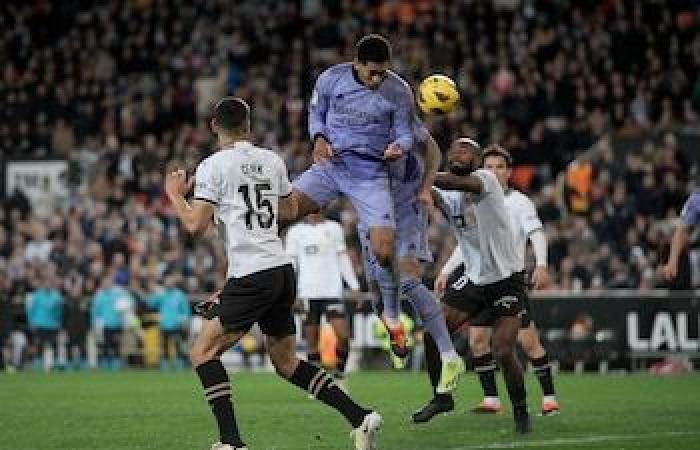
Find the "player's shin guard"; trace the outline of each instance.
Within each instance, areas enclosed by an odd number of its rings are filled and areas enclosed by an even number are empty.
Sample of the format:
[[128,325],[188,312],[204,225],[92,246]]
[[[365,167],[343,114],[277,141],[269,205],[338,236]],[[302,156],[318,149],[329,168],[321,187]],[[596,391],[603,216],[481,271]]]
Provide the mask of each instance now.
[[220,360],[210,360],[200,365],[195,368],[203,387],[205,395],[216,418],[219,429],[221,443],[239,447],[244,445],[240,438],[235,419],[231,398],[231,388],[229,378]]
[[288,381],[305,390],[324,403],[340,412],[346,418],[353,428],[359,427],[362,423],[365,416],[372,411],[363,408],[358,405],[337,386],[332,376],[322,369],[301,359],[296,369]]
[[485,397],[498,397],[497,387],[495,378],[496,364],[492,353],[489,353],[473,358],[474,370],[478,375],[481,386]]
[[555,394],[551,365],[547,353],[543,357],[534,359],[531,360],[535,373],[542,388],[543,394],[545,396],[554,396]]
[[407,296],[420,317],[426,330],[432,337],[440,354],[444,356],[453,357],[457,356],[449,333],[439,305],[430,290],[418,279],[411,278],[401,280],[401,293]]

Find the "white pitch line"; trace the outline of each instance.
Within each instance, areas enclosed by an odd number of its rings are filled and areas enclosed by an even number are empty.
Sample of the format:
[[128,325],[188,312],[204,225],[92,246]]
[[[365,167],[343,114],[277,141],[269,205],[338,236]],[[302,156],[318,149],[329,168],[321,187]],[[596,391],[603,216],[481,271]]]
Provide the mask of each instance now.
[[533,441],[527,440],[502,443],[496,443],[462,447],[451,448],[451,450],[501,449],[505,449],[535,447],[558,446],[569,445],[582,445],[586,444],[610,441],[639,440],[640,438],[659,437],[678,437],[700,435],[700,431],[670,431],[664,432],[628,435],[599,435],[575,437]]

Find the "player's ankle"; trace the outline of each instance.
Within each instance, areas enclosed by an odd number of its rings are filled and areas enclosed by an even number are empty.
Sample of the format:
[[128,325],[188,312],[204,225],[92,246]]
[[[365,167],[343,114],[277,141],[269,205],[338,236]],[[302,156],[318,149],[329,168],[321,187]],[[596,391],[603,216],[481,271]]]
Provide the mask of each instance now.
[[441,359],[443,362],[454,359],[459,358],[459,354],[453,349],[451,350],[440,354]]

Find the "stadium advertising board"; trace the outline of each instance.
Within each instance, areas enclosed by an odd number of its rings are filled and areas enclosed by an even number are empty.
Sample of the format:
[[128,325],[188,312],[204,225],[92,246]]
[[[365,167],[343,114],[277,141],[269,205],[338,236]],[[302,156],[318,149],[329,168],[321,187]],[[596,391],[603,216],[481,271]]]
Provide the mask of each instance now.
[[534,314],[540,329],[570,329],[575,320],[588,319],[592,324],[592,332],[603,330],[613,330],[619,342],[629,354],[640,353],[696,353],[700,351],[700,298],[692,295],[687,296],[619,297],[614,296],[604,297],[549,297],[533,299]]
[[6,162],[5,183],[6,195],[11,195],[17,189],[23,192],[28,198],[38,215],[43,216],[50,214],[57,200],[68,195],[66,183],[68,164],[66,160],[43,160],[41,161],[10,161]]

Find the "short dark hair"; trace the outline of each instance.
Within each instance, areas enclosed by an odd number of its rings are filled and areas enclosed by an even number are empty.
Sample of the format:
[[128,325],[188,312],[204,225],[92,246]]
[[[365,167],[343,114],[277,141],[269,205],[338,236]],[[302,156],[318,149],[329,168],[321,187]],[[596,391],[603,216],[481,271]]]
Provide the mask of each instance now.
[[483,158],[484,159],[491,156],[497,156],[502,157],[505,161],[507,166],[510,167],[512,166],[513,162],[512,158],[509,152],[499,145],[497,144],[491,144],[484,149]]
[[391,58],[391,45],[386,38],[378,34],[369,34],[360,39],[355,46],[357,59],[360,63],[365,64],[369,62],[378,63],[383,63],[388,62]]
[[214,112],[214,119],[217,125],[228,131],[239,131],[245,129],[248,123],[250,116],[250,107],[243,99],[236,97],[224,97],[215,105]]

